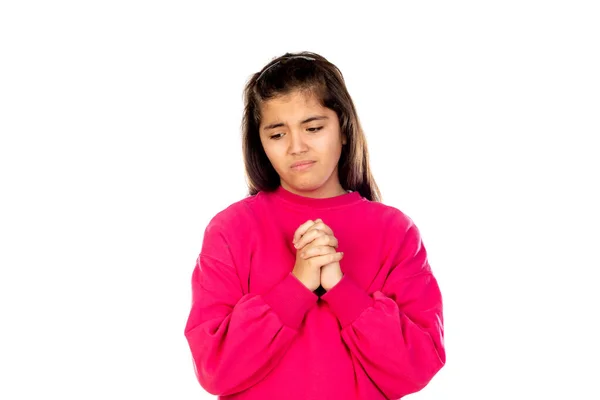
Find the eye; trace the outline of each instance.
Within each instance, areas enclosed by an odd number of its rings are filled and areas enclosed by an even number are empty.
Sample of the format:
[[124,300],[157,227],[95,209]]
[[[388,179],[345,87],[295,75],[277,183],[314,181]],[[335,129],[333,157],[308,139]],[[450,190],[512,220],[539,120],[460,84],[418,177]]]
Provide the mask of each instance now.
[[[311,133],[314,133],[321,130],[324,127],[322,126],[318,127],[315,127],[307,128],[307,131]],[[277,140],[281,139],[284,134],[283,133],[279,133],[270,136],[269,139],[276,140]]]

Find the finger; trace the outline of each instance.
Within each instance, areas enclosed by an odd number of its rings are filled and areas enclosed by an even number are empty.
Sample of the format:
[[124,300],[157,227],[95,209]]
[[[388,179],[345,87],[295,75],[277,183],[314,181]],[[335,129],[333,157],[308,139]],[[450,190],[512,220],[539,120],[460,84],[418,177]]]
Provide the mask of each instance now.
[[338,246],[338,239],[331,235],[324,234],[319,236],[315,238],[309,243],[304,247],[308,247],[315,246],[313,247],[322,246],[329,246],[333,248],[337,248]]
[[320,219],[315,220],[315,223],[308,229],[319,229],[325,231],[327,234],[332,235],[333,235],[333,233],[332,229],[328,226],[319,218]]
[[337,238],[331,235],[326,235],[326,238],[324,239],[319,238],[319,240],[321,240],[324,242],[323,245],[329,246],[333,248],[338,248],[339,244]]
[[294,234],[293,243],[297,243],[306,232],[315,224],[315,221],[311,220],[309,220],[304,223],[298,227]]
[[308,244],[312,242],[317,238],[326,234],[325,232],[317,228],[316,229],[312,229],[310,230],[306,233],[296,242],[295,246],[297,249],[301,249]]
[[313,266],[317,266],[320,268],[324,266],[341,260],[344,256],[343,252],[335,252],[337,253],[333,253],[314,257],[311,258],[307,261]]
[[295,247],[298,249],[302,247],[320,235],[315,236],[311,236],[306,240],[299,243],[303,236],[307,235],[313,231],[321,231],[328,235],[333,236],[333,231],[318,218],[313,225],[309,227],[303,235],[299,239],[294,241]]
[[334,253],[335,253],[335,249],[333,247],[324,245],[326,246],[319,246],[307,247],[300,252],[300,256],[302,259],[306,259],[327,254]]
[[336,249],[339,245],[337,238],[333,235],[329,235],[323,231],[319,229],[312,229],[304,235],[296,245],[298,250],[300,250],[309,245],[314,246],[322,246],[320,245],[330,246]]
[[313,225],[314,225],[314,221],[310,220],[309,220],[304,223],[298,227],[294,234],[293,239],[293,243],[296,243],[309,228]]

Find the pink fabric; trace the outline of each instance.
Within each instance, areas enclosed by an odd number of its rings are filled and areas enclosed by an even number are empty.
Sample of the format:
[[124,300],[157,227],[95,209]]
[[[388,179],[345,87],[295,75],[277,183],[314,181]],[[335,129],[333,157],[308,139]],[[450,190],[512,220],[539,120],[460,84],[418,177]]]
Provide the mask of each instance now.
[[[411,219],[396,208],[364,199],[357,191],[327,199],[305,198],[279,187],[275,192],[263,192],[236,202],[214,216],[205,230],[203,244],[191,278],[192,302],[184,333],[190,348],[198,381],[206,391],[227,400],[274,399],[398,399],[425,387],[445,363],[442,303],[441,293],[429,265],[426,250],[419,231]],[[344,278],[321,298],[308,289],[292,273],[296,251],[292,243],[294,231],[307,220],[321,218],[333,231],[339,242],[338,250],[346,253],[340,263]]]

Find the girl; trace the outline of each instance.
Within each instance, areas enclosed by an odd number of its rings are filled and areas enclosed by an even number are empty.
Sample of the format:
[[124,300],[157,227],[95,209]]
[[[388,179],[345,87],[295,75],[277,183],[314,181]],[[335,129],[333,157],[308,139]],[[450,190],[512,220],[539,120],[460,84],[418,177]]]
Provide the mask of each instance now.
[[339,69],[319,54],[303,52],[280,56],[251,77],[244,90],[243,149],[249,196],[217,213],[208,224],[192,276],[192,305],[184,332],[192,354],[197,378],[204,389],[222,399],[397,399],[423,389],[445,364],[442,300],[437,282],[432,273],[420,233],[413,221],[400,210],[383,204],[370,170],[367,144],[353,103]]

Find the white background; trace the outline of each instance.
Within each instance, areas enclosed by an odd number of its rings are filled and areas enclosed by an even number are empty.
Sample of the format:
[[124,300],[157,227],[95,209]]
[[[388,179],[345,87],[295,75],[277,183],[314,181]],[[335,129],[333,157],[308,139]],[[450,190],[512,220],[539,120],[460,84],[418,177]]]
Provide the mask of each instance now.
[[0,267],[0,399],[210,399],[197,383],[183,331],[190,305],[190,278],[208,220],[218,211],[245,196],[240,133],[243,84],[273,58],[289,51],[311,50],[322,54],[342,70],[367,135],[373,171],[386,203],[405,211],[419,226],[445,300],[447,366],[414,399],[525,399],[541,398],[598,399],[597,375],[600,356],[597,281],[599,239],[600,29],[600,14],[592,1],[530,1],[374,2],[225,2],[218,6],[195,1],[4,1],[0,7]]

